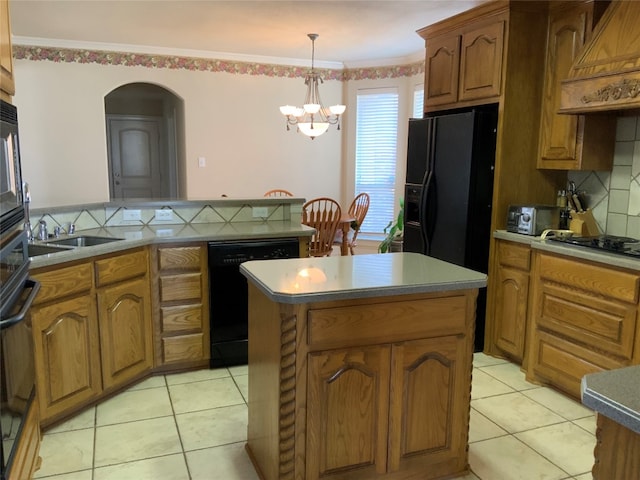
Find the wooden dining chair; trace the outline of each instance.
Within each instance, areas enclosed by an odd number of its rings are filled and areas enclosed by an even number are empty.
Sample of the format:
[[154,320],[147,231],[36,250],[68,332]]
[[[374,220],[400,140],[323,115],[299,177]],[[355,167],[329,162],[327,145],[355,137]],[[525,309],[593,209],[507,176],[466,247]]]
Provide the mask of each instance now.
[[352,224],[353,233],[348,240],[348,244],[351,255],[354,255],[354,248],[356,245],[356,238],[370,206],[370,196],[366,193],[359,193],[353,200],[348,211],[349,215],[355,218],[355,224]]
[[286,190],[282,189],[274,189],[267,191],[264,195],[264,197],[293,197],[294,195],[290,192]]
[[309,252],[310,256],[327,256],[331,255],[333,249],[332,245],[341,216],[341,209],[339,203],[332,199],[327,197],[320,197],[308,201],[303,205],[302,214],[302,223],[315,229],[315,233],[311,237],[309,245]]

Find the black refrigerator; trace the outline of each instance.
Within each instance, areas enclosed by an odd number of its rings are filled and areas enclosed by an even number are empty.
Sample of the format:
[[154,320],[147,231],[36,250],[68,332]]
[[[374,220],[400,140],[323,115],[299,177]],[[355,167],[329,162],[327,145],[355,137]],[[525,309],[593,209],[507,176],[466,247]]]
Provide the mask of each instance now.
[[[497,105],[493,105],[465,111],[409,120],[405,196],[404,251],[421,253],[484,273],[488,273],[488,263],[497,123]],[[475,351],[481,351],[484,343],[484,324],[486,304],[486,287],[479,291],[476,316]]]

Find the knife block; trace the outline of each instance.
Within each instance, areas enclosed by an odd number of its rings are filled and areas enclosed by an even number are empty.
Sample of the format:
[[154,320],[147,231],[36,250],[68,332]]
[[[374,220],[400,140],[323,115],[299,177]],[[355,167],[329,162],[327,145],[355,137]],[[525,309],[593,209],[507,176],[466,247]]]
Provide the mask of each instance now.
[[571,220],[568,228],[578,235],[583,236],[597,236],[601,234],[592,212],[589,210],[582,212],[576,212],[575,210],[571,210],[570,215]]

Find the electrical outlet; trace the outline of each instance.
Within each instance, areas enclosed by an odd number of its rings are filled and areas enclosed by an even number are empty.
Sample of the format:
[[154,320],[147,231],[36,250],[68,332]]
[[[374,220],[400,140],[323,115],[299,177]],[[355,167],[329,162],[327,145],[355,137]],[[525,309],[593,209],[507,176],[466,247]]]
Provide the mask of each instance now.
[[201,168],[206,167],[206,157],[201,157],[203,156],[199,157],[198,158],[198,166]]
[[139,209],[124,209],[123,212],[123,220],[126,221],[137,221],[141,220],[141,210]]
[[168,221],[173,220],[173,213],[172,209],[156,209],[155,212],[155,219],[161,221]]
[[254,218],[266,218],[268,215],[268,207],[252,207],[252,214]]

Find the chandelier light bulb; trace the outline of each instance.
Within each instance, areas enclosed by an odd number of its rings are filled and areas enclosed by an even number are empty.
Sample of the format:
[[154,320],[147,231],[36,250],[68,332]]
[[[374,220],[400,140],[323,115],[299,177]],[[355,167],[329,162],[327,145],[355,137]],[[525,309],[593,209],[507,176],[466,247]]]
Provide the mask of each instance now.
[[315,42],[319,34],[307,34],[312,42],[312,53],[311,68],[305,76],[305,83],[307,90],[305,101],[302,108],[290,105],[281,106],[280,111],[286,118],[286,128],[289,130],[290,125],[296,125],[301,133],[308,136],[312,139],[325,133],[328,129],[330,125],[337,125],[337,129],[340,130],[340,121],[341,115],[346,111],[346,106],[340,104],[327,107],[323,106],[320,98],[319,89],[319,84],[323,82],[321,75],[314,70]]

